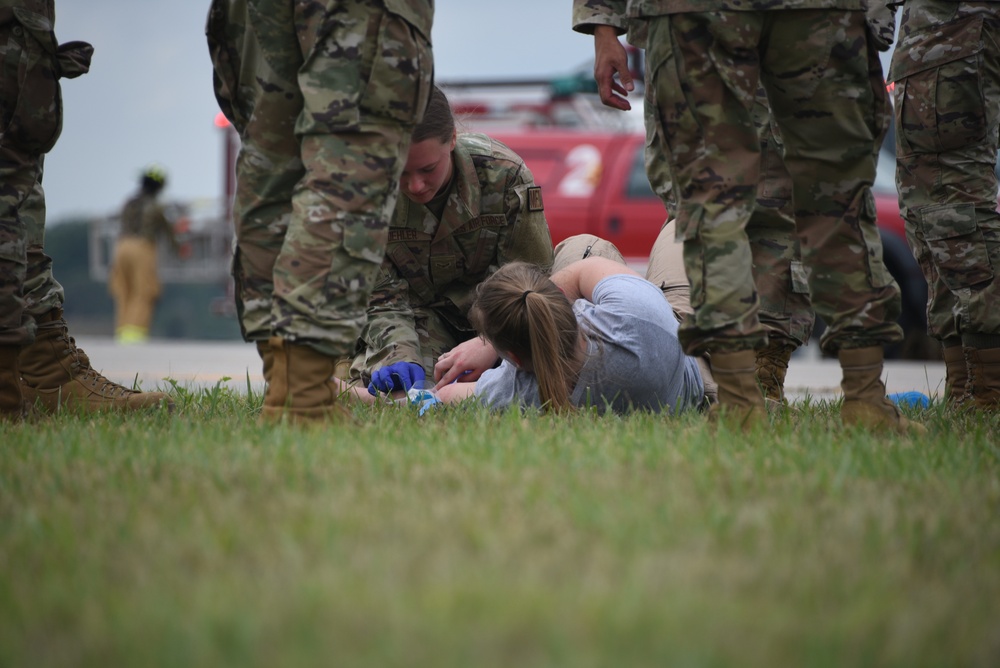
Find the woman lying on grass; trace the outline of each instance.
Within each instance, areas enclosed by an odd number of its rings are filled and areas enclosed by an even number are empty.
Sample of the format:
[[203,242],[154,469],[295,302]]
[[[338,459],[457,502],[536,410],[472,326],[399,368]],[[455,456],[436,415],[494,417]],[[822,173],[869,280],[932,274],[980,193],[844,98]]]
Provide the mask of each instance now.
[[625,413],[631,410],[665,411],[674,414],[701,406],[706,392],[696,359],[684,355],[677,337],[678,321],[660,289],[621,263],[601,257],[588,257],[557,271],[550,277],[537,267],[524,263],[507,263],[480,285],[469,318],[481,337],[463,343],[441,356],[434,369],[439,399],[449,403],[473,396],[492,408],[535,407],[564,412],[573,407],[592,407],[601,412]]
[[[689,289],[682,262],[682,245],[676,242],[673,222],[665,226],[653,247],[645,280],[628,267],[614,244],[590,235],[571,237],[557,246],[552,277],[533,265],[518,263],[506,264],[480,285],[469,318],[480,335],[441,355],[434,369],[437,395],[441,401],[452,403],[475,397],[492,408],[541,407],[556,411],[588,406],[620,413],[636,409],[676,413],[703,405],[715,397],[715,387],[705,361],[683,355],[677,336],[679,318],[690,312]],[[379,401],[362,387],[350,389],[360,401]]]

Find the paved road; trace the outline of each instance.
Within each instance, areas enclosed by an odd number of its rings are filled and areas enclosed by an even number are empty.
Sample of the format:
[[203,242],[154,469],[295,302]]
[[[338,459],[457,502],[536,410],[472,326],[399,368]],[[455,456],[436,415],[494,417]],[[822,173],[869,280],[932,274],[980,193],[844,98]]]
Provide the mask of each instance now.
[[[263,382],[259,360],[254,346],[237,342],[215,342],[160,340],[138,345],[121,346],[109,338],[81,337],[76,341],[88,354],[94,367],[102,371],[110,379],[129,386],[137,379],[142,388],[151,389],[168,386],[164,379],[169,378],[186,387],[207,387],[222,383],[238,391],[245,391],[248,377],[253,388],[262,388]],[[831,399],[839,396],[840,368],[835,360],[819,359],[816,347],[810,346],[797,353],[790,364],[786,381],[786,391],[791,399],[800,400],[808,396],[814,399]],[[932,396],[943,394],[945,372],[943,362],[904,362],[886,361],[883,377],[889,392],[920,391]]]

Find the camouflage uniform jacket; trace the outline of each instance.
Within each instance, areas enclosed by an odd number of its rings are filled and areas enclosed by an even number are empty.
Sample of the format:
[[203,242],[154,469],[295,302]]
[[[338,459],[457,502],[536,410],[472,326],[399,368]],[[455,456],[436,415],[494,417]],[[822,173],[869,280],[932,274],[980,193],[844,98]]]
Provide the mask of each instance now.
[[[639,26],[629,23],[629,17],[658,15],[677,12],[663,9],[656,11],[653,7],[666,7],[668,0],[573,0],[573,30],[586,34],[593,34],[597,25],[609,25],[615,28],[619,35],[628,32],[628,41],[639,48],[646,48],[644,33]],[[895,26],[895,5],[901,4],[904,0],[862,0],[867,7],[866,14],[868,23],[875,37],[878,48],[883,51],[888,50],[894,40]],[[639,4],[647,8],[640,11]],[[733,5],[743,3],[733,2]]]
[[394,211],[386,254],[377,284],[369,302],[365,344],[378,349],[391,349],[384,363],[420,360],[420,346],[412,308],[429,308],[458,331],[472,331],[467,315],[475,296],[475,287],[503,264],[515,260],[551,267],[553,252],[551,239],[544,215],[540,188],[534,184],[533,176],[521,158],[503,144],[481,134],[460,134],[452,155],[454,166],[451,190],[440,221],[425,207],[401,196]]
[[[593,32],[592,26],[589,30],[581,30],[575,26],[586,24],[608,24],[616,26],[622,33],[629,27],[622,17],[645,17],[679,13],[695,13],[719,11],[758,11],[800,9],[828,9],[865,10],[869,0],[574,0],[573,13],[574,28],[583,32]],[[608,20],[607,17],[614,17],[614,22]]]
[[175,240],[173,229],[156,197],[147,193],[140,192],[127,201],[121,214],[121,236],[139,237],[151,242],[155,243],[158,236],[163,235],[173,244]]

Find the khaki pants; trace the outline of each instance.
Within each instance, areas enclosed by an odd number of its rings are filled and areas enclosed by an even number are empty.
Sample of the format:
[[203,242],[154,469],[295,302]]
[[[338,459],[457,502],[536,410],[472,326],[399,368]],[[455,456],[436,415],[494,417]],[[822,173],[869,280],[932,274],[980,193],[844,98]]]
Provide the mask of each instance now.
[[[683,262],[683,243],[676,239],[676,223],[672,220],[664,224],[652,247],[645,278],[660,288],[680,323],[693,312],[690,302],[690,289]],[[594,235],[584,234],[567,238],[556,246],[552,273],[556,272],[574,262],[593,256],[600,257],[627,264],[620,252],[612,243]],[[713,403],[717,402],[717,385],[712,376],[706,357],[696,356],[702,375],[706,397]]]
[[109,291],[115,301],[116,317],[116,331],[121,331],[123,327],[134,327],[148,333],[153,315],[155,304],[160,295],[161,287],[157,272],[157,256],[155,243],[138,237],[123,237],[117,243],[109,278]]

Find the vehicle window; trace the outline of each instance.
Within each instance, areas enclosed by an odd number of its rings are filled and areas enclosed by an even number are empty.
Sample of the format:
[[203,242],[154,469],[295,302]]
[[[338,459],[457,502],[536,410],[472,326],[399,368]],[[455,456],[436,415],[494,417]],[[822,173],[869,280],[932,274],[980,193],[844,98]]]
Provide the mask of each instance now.
[[644,147],[641,143],[635,150],[626,190],[626,197],[630,199],[656,199],[657,197],[651,186],[646,173],[644,158]]

